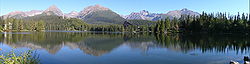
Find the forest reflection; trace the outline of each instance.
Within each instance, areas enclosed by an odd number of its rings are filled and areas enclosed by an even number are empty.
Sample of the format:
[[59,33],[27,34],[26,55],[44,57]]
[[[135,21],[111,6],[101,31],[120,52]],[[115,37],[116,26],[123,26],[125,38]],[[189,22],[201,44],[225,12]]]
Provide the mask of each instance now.
[[128,46],[133,49],[134,48],[138,48],[143,51],[148,51],[150,47],[151,48],[164,48],[170,50],[176,51],[180,51],[182,53],[188,53],[195,50],[195,51],[199,51],[205,53],[226,53],[229,51],[234,51],[237,53],[235,54],[244,53],[249,53],[250,43],[250,37],[246,35],[222,35],[200,34],[193,35],[179,34],[162,35],[152,34],[144,34],[122,33],[109,33],[87,32],[31,32],[23,33],[15,32],[17,33],[14,32],[10,33],[6,33],[0,34],[0,40],[2,44],[5,44],[11,47],[20,48],[29,48],[36,49],[40,50],[43,49],[47,50],[50,54],[55,54],[62,48],[66,46],[72,49],[78,49],[82,50],[85,54],[96,56],[102,56],[103,54],[107,54],[116,48],[118,48],[122,45],[124,45]]

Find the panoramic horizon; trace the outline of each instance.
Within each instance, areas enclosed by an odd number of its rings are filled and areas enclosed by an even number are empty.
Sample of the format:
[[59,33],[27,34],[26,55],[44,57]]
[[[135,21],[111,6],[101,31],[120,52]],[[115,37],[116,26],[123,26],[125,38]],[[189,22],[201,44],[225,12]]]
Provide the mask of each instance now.
[[[184,8],[200,13],[201,13],[204,11],[208,13],[212,13],[223,12],[229,13],[234,15],[238,13],[249,13],[249,0],[222,0],[218,1],[214,0],[208,0],[204,1],[190,0],[186,1],[186,0],[177,1],[169,0],[159,0],[155,1],[145,0],[143,2],[138,0],[136,1],[128,0],[124,1],[120,0],[113,1],[115,0],[98,1],[94,0],[70,0],[72,1],[66,0],[38,0],[34,1],[30,0],[1,0],[0,3],[0,15],[2,16],[14,11],[23,11],[40,10],[44,10],[53,5],[55,5],[60,9],[61,9],[63,13],[70,13],[71,11],[75,11],[79,12],[85,8],[89,6],[92,6],[98,4],[102,6],[106,7],[117,13],[121,15],[128,15],[133,12],[139,12],[143,10],[150,11],[148,12],[155,13],[166,13],[170,11],[176,10],[180,10]],[[11,4],[8,3],[13,3]],[[151,5],[148,4],[153,4]]]
[[153,0],[75,0],[0,0],[0,63],[9,64],[250,64],[250,4],[250,0]]

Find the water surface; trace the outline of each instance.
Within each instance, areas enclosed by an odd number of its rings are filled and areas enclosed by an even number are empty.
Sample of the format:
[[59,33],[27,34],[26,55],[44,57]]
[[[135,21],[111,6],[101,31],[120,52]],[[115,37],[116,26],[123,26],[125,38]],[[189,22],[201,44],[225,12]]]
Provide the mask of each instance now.
[[59,32],[61,31],[52,31],[48,32],[24,32],[0,33],[0,43],[1,41],[0,48],[4,49],[0,52],[2,53],[8,52],[14,48],[14,51],[18,53],[24,51],[31,49],[35,49],[37,54],[39,54],[39,58],[41,63],[46,64],[168,64],[227,64],[231,60],[240,61],[238,62],[243,62],[242,57],[250,55],[249,47],[250,49],[250,37],[243,35],[176,35],[160,35],[148,34],[112,33],[88,32],[77,32],[71,31],[69,32],[65,31]]

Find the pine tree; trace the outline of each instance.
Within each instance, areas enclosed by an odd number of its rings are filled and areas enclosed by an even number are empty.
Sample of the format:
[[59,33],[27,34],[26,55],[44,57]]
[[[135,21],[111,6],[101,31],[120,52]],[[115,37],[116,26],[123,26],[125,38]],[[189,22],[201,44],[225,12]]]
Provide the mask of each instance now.
[[36,30],[40,31],[45,30],[45,25],[44,21],[41,20],[36,23],[37,25],[37,26]]

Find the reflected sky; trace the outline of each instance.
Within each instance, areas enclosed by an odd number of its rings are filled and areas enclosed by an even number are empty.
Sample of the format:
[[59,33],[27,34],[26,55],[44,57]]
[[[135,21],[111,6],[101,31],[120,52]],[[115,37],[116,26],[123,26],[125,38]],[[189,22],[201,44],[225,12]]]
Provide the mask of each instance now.
[[250,52],[249,51],[249,37],[245,36],[215,36],[183,35],[165,35],[143,34],[115,33],[103,33],[81,32],[32,32],[29,34],[16,33],[12,34],[0,34],[0,39],[1,43],[0,46],[3,50],[0,52],[7,52],[14,48],[14,51],[17,52],[23,51],[31,49],[35,49],[38,54],[40,55],[41,63],[48,64],[58,64],[62,63],[67,64],[77,63],[83,64],[81,63],[88,64],[154,64],[164,64],[168,63],[173,64],[222,64],[227,63],[231,60],[235,60],[240,62],[244,62],[242,61],[243,56],[249,56]]

